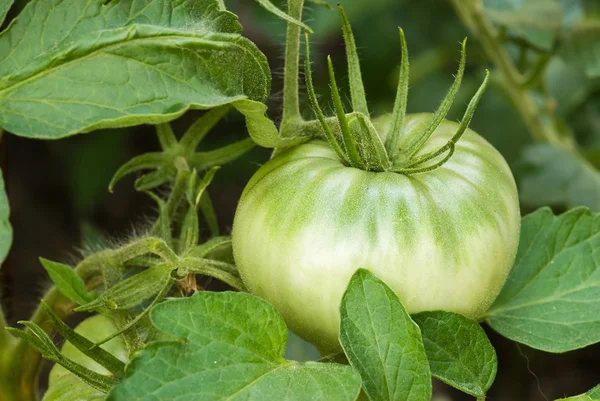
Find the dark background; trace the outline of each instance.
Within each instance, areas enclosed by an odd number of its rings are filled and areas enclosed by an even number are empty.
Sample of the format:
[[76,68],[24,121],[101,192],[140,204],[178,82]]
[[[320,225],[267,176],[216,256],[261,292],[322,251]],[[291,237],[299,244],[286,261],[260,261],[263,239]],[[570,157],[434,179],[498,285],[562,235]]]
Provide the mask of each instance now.
[[[141,126],[127,129],[99,131],[54,142],[43,142],[5,135],[0,146],[2,165],[11,206],[11,222],[14,228],[14,243],[8,259],[1,270],[3,304],[11,323],[27,318],[50,283],[37,257],[70,263],[77,262],[82,249],[99,246],[103,241],[119,241],[142,227],[155,214],[154,205],[147,196],[133,191],[133,176],[123,180],[110,195],[107,190],[108,181],[119,166],[137,154],[159,149],[153,126]],[[409,96],[409,112],[434,111],[451,84],[458,65],[460,42],[468,33],[447,3],[441,0],[406,1],[396,0],[343,1],[354,29],[359,49],[369,105],[374,114],[392,110],[400,53],[397,27],[402,26],[406,33],[411,59],[411,90]],[[600,345],[561,355],[546,354],[508,341],[488,330],[499,357],[498,377],[487,397],[490,401],[549,400],[584,392],[600,382]],[[521,168],[519,157],[531,138],[502,92],[492,85],[483,98],[471,126],[496,146],[510,163],[518,180]],[[246,35],[266,54],[274,74],[269,113],[276,122],[280,114],[281,85],[285,24],[247,0],[231,1],[227,3],[240,17]],[[314,76],[324,105],[328,94],[324,61],[327,54],[331,54],[337,69],[339,86],[346,87],[344,53],[337,13],[311,5],[306,19],[316,32],[311,38],[313,45]],[[244,157],[220,170],[210,188],[222,230],[226,233],[230,230],[237,201],[249,177],[269,156],[269,151],[257,148]],[[574,128],[580,142],[592,143],[600,139],[600,94],[596,87],[582,103],[560,111]],[[462,88],[448,119],[458,120],[470,98],[482,80],[484,69],[490,66],[476,40],[470,40],[467,55],[468,64]],[[242,118],[232,113],[227,119],[218,125],[201,146],[207,150],[247,136]],[[559,106],[569,103],[570,82],[581,78],[576,71],[565,71],[559,59],[549,69],[547,80],[553,84],[552,93]],[[435,401],[473,399],[436,382]],[[313,351],[295,339],[290,348],[290,356],[300,359],[314,356]],[[172,124],[179,134],[202,113],[190,112]],[[589,1],[589,9],[593,11],[597,1]],[[523,204],[523,213],[532,209]]]

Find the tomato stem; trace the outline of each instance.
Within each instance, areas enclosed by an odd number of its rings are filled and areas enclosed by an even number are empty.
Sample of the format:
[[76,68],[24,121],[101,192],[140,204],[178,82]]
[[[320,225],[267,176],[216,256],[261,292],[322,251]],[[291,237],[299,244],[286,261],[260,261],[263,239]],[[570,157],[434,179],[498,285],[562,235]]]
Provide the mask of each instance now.
[[143,317],[147,315],[154,306],[165,297],[175,281],[171,278],[159,292],[153,300],[149,306],[123,327],[121,329],[100,341],[96,342],[91,349],[98,347],[104,344],[122,334],[131,328],[140,321]]
[[[299,102],[299,69],[300,43],[301,27],[291,23],[287,25],[284,76],[283,103],[283,113],[280,133],[282,137],[286,137],[285,130],[287,124],[293,125],[294,122],[299,122],[303,121],[300,113]],[[298,21],[302,19],[304,0],[288,0],[288,15],[292,18]]]
[[[406,172],[408,170],[433,159],[439,156],[450,149],[451,151],[449,155],[443,161],[443,163],[437,165],[436,168],[444,164],[450,157],[454,150],[454,146],[462,136],[468,127],[471,121],[478,104],[489,82],[489,72],[487,69],[484,80],[478,90],[469,103],[464,115],[456,132],[446,144],[437,150],[427,153],[416,159],[409,160],[409,162],[405,169],[399,169],[399,172]],[[426,171],[431,171],[428,167]]]
[[353,110],[368,116],[369,112],[363,83],[358,54],[354,37],[351,27],[343,8],[339,3],[338,5],[338,9],[341,20],[348,65],[349,81]]
[[406,152],[408,155],[408,159],[412,158],[417,153],[418,153],[429,139],[437,127],[441,124],[453,103],[453,102],[460,87],[464,73],[466,58],[466,45],[467,39],[465,38],[462,43],[461,54],[461,58],[458,71],[454,82],[437,110],[428,126],[419,134],[413,142],[408,145]]
[[407,46],[403,29],[399,28],[401,47],[401,62],[398,87],[392,116],[392,120],[386,140],[386,149],[391,160],[394,160],[401,149],[399,149],[402,129],[406,113],[408,92],[409,88],[409,63]]
[[323,130],[330,145],[336,153],[348,166],[350,162],[347,155],[334,135],[329,125],[326,121],[324,114],[319,104],[314,88],[312,77],[310,54],[310,45],[308,36],[305,32],[306,53],[305,58],[305,72],[308,95],[312,108],[317,118],[321,124]]
[[351,163],[355,167],[365,169],[364,163],[359,154],[356,143],[350,132],[350,130],[346,116],[344,111],[342,102],[336,80],[332,62],[329,55],[327,59],[331,88],[332,98],[342,134],[343,143]]
[[412,174],[422,173],[434,170],[440,167],[446,163],[453,155],[455,150],[455,144],[451,143],[448,148],[440,148],[444,150],[438,154],[441,154],[448,149],[449,151],[443,159],[436,163],[430,166],[415,168],[408,167],[406,168],[398,168],[393,170],[394,172],[407,175]]

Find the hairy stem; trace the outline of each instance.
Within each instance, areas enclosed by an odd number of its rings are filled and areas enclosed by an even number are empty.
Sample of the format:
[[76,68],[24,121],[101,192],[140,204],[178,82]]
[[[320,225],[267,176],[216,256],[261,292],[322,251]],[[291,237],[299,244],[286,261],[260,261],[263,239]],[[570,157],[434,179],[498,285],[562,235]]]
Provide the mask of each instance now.
[[[24,340],[11,338],[12,346],[4,348],[4,352],[0,354],[0,401],[33,401],[38,399],[37,394],[38,377],[43,361],[41,354]],[[88,285],[88,290],[100,284],[102,280],[94,280],[95,276],[101,274],[101,266],[108,260],[112,259],[119,263],[131,256],[130,247],[126,246],[115,250],[109,249],[98,252],[87,257],[76,266],[75,270],[78,274]],[[65,320],[74,313],[73,309],[76,305],[62,294],[53,286],[42,299],[60,319]],[[54,331],[50,319],[41,302],[29,320],[41,327],[46,333],[50,334]]]
[[[287,26],[285,55],[284,80],[283,113],[282,131],[284,130],[287,123],[294,123],[302,120],[299,104],[299,63],[301,28],[294,24],[289,23]],[[289,0],[288,5],[288,13],[291,18],[301,21],[303,8],[304,4],[304,0]]]
[[556,147],[573,151],[575,150],[575,143],[572,137],[561,135],[552,124],[546,123],[542,114],[529,91],[523,84],[524,80],[507,51],[500,42],[496,31],[483,17],[480,0],[451,0],[452,5],[463,22],[480,41],[484,50],[489,58],[494,64],[501,78],[500,82],[528,130],[536,140],[550,143]]

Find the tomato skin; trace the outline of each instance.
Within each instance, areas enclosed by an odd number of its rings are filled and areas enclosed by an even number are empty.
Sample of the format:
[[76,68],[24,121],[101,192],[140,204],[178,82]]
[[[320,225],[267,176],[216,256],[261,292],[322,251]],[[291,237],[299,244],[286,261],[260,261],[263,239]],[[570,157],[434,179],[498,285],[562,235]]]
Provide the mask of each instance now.
[[[370,172],[344,166],[333,150],[323,141],[315,140],[296,147],[267,162],[251,179],[242,196],[236,214],[232,233],[234,257],[243,279],[250,291],[275,304],[292,330],[324,351],[338,350],[339,303],[351,276],[357,268],[367,268],[387,283],[396,293],[409,313],[431,310],[453,311],[476,320],[487,310],[501,289],[513,264],[517,249],[520,229],[520,217],[517,189],[510,168],[496,149],[472,130],[468,130],[456,145],[456,151],[447,163],[433,171],[412,175],[383,172]],[[420,154],[439,148],[456,132],[458,124],[444,120]],[[415,136],[432,116],[425,114],[408,115],[403,130],[403,145]]]

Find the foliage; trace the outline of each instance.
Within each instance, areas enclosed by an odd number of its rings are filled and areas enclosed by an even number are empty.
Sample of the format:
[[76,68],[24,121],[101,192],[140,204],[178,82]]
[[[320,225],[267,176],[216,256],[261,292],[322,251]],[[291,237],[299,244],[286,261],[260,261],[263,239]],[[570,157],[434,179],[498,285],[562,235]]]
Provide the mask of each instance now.
[[[14,240],[10,220],[21,209],[12,193],[14,174],[2,155],[11,153],[13,137],[56,140],[72,136],[83,139],[55,153],[65,167],[77,211],[89,218],[106,183],[111,193],[126,176],[138,174],[133,187],[154,204],[156,213],[130,237],[91,248],[76,264],[38,259],[53,284],[22,329],[15,328],[0,307],[0,401],[35,401],[43,357],[54,363],[43,401],[162,399],[211,400],[429,400],[437,394],[432,378],[480,401],[503,391],[494,380],[507,370],[495,350],[498,335],[488,336],[481,322],[505,339],[556,355],[600,343],[600,270],[597,264],[600,200],[600,8],[591,0],[504,0],[346,1],[338,16],[323,0],[288,0],[286,13],[282,1],[230,2],[211,0],[0,0],[0,167],[0,262],[5,262]],[[215,181],[249,174],[220,167],[242,159],[241,169],[248,170],[248,156],[257,146],[273,149],[272,158],[248,183],[241,206],[252,189],[273,181],[272,171],[291,159],[296,169],[279,175],[284,185],[256,198],[262,204],[270,199],[293,214],[295,222],[364,221],[365,210],[382,220],[369,228],[378,240],[350,246],[310,228],[304,235],[323,248],[299,247],[289,231],[270,237],[264,228],[247,230],[261,266],[274,262],[278,252],[293,255],[264,277],[250,277],[221,218]],[[432,256],[431,244],[443,244],[438,272],[459,271],[457,260],[490,267],[490,257],[505,264],[502,275],[463,277],[452,293],[463,301],[477,298],[478,313],[450,308],[450,297],[435,288],[426,273],[434,258],[400,266],[423,273],[414,281],[405,273],[400,278],[417,292],[399,291],[396,278],[366,264],[352,253],[370,254],[394,239],[385,228],[384,219]],[[387,215],[369,190],[346,178],[344,190],[331,186],[320,204],[296,195],[296,189],[315,194],[316,184],[303,189],[297,171],[321,184],[327,181],[305,160],[314,151],[322,164],[335,157],[340,169],[371,177],[389,176],[423,186],[442,183],[461,199],[427,198],[432,206],[412,222],[407,216]],[[498,221],[505,242],[486,241],[483,253],[464,242],[468,217],[455,222],[447,213],[473,191],[488,200],[469,210],[474,221]],[[284,357],[290,327],[319,346],[327,331],[341,351],[301,363]],[[136,155],[116,170],[109,184],[107,175],[127,153],[125,135],[143,124],[154,125],[159,149]],[[452,166],[468,164],[477,145],[488,149],[474,171],[493,170],[499,174],[465,188],[448,175]],[[300,257],[318,259],[321,272],[350,257],[353,264],[344,277],[326,275],[314,281],[293,262]],[[277,70],[273,40],[285,34],[281,118],[275,115],[279,98],[271,96],[271,80]],[[600,377],[566,396],[557,383],[555,401],[600,401]],[[330,50],[342,31],[346,46],[347,65],[338,62],[342,52],[334,51],[324,67],[308,55]],[[274,210],[250,215],[288,229],[290,223]],[[454,82],[449,77],[458,57],[456,42],[469,32],[469,58],[465,40]],[[16,265],[11,259],[0,271],[1,292]],[[519,236],[517,194],[510,170],[515,174],[523,216]],[[93,313],[73,330],[67,323],[83,313]],[[327,305],[326,324],[309,308]],[[276,287],[278,297],[257,298],[268,285]],[[413,228],[433,226],[426,243]],[[319,93],[331,93],[332,109],[323,108]],[[245,137],[228,134],[241,118]],[[510,199],[515,223],[500,212]],[[306,319],[290,318],[290,310],[300,305]],[[300,84],[301,61],[305,62],[306,88]],[[346,210],[332,201],[347,195]],[[353,236],[362,229],[354,225],[342,232]],[[445,87],[451,87],[442,102],[436,95]],[[311,296],[302,295],[302,285],[315,289]],[[499,152],[474,133],[468,126],[481,133]],[[287,304],[291,295],[306,298]],[[307,52],[301,57],[303,31]],[[338,298],[324,290],[335,286]],[[394,26],[401,25],[399,45]],[[285,270],[295,273],[281,282]],[[349,76],[349,86],[337,77]]]

